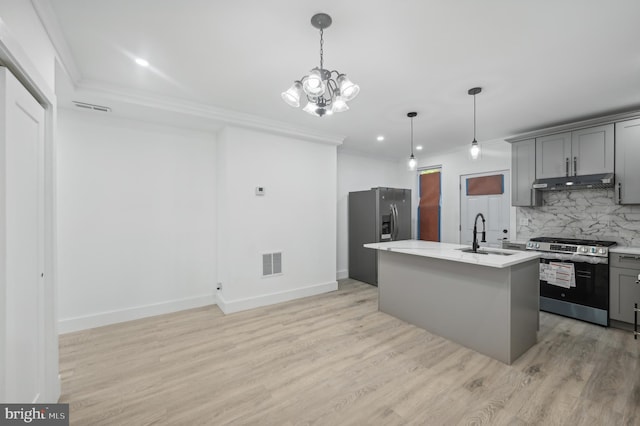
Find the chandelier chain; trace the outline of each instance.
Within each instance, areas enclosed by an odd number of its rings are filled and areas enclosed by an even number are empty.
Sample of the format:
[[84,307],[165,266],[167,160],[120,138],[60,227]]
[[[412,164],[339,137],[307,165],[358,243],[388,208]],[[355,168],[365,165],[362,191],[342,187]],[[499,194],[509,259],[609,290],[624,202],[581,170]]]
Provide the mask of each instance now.
[[320,68],[322,71],[323,67],[323,46],[324,42],[323,37],[323,29],[320,29]]

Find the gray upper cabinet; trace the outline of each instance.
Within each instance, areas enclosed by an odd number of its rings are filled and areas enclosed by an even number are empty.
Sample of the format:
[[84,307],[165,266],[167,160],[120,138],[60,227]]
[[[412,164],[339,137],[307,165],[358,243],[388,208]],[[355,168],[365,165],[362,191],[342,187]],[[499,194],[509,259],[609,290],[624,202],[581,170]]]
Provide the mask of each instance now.
[[572,170],[574,175],[583,175],[609,173],[614,173],[614,124],[605,125],[578,130],[571,133],[571,157],[570,161]]
[[536,143],[535,139],[529,139],[512,144],[512,184],[511,188],[512,196],[512,206],[536,206],[540,204],[540,193],[532,188],[533,183],[536,177],[535,175],[536,171],[535,167],[536,161]]
[[615,195],[616,203],[621,204],[640,204],[640,161],[640,119],[631,120],[616,123],[616,141],[615,164],[616,171],[615,182],[616,180]]
[[614,173],[614,124],[599,126],[541,137],[536,139],[536,175],[538,179],[591,174]]
[[571,132],[566,132],[537,138],[535,142],[536,158],[536,178],[540,179],[567,176],[571,173],[570,164],[568,159],[571,155]]

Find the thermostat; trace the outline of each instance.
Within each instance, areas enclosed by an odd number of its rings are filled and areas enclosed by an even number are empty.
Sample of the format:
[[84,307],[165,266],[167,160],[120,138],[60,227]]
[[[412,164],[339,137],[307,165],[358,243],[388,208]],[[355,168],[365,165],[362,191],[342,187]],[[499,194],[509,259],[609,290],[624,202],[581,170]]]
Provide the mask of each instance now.
[[255,188],[255,194],[259,196],[261,196],[265,194],[265,188],[261,186],[259,186]]

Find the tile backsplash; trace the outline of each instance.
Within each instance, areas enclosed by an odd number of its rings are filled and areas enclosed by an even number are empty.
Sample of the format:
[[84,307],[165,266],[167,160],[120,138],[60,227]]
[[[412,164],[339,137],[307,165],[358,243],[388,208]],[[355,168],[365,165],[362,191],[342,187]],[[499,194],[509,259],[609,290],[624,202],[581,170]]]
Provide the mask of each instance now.
[[[516,219],[517,229],[517,240],[526,240],[532,237],[545,236],[556,236],[570,238],[595,239],[616,241],[618,245],[640,247],[640,205],[615,205],[613,189],[586,189],[570,191],[549,191],[543,193],[543,205],[539,207],[518,207]],[[528,225],[519,225],[527,218]]]

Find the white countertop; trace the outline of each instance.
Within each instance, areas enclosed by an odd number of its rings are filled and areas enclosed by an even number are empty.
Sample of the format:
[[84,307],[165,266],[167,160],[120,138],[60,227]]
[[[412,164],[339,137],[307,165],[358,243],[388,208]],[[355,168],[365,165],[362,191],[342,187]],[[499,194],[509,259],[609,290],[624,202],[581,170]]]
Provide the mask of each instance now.
[[478,254],[461,252],[460,248],[468,248],[471,246],[456,244],[444,243],[416,240],[402,240],[389,242],[364,244],[364,247],[374,249],[394,252],[466,263],[475,264],[482,266],[498,268],[504,268],[535,259],[540,258],[540,253],[533,251],[524,251],[508,250],[496,248],[488,248],[488,250],[513,254],[507,256],[494,254]]
[[620,253],[629,254],[640,255],[640,247],[617,246],[616,246],[608,250],[612,253]]

